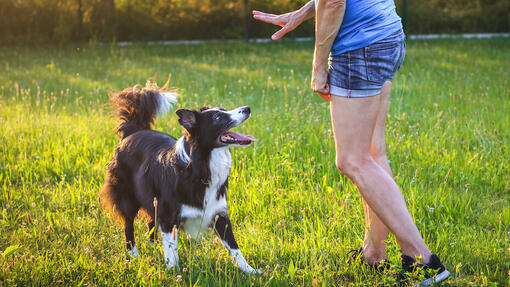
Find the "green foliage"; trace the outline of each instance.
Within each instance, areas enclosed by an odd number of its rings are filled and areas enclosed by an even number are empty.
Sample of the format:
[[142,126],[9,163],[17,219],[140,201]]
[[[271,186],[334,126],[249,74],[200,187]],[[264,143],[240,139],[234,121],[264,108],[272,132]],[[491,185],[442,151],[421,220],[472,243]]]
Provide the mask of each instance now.
[[[387,253],[393,267],[383,274],[377,274],[358,264],[348,265],[345,253],[360,246],[364,230],[361,198],[355,187],[338,172],[334,165],[334,144],[327,102],[308,91],[313,43],[284,42],[264,44],[231,43],[188,46],[67,46],[0,48],[0,252],[0,285],[95,285],[104,286],[149,285],[224,286],[330,286],[334,285],[387,286],[394,282],[399,268],[399,249],[393,238],[389,238]],[[409,41],[406,60],[394,81],[387,129],[388,151],[396,181],[402,189],[411,213],[430,248],[441,256],[452,275],[449,286],[508,286],[510,264],[509,144],[510,44],[508,39],[489,40]],[[201,241],[190,240],[180,232],[180,271],[166,272],[159,244],[151,245],[147,239],[144,220],[138,219],[135,226],[140,259],[129,259],[124,249],[123,232],[101,208],[97,196],[104,177],[105,167],[118,141],[114,131],[115,121],[107,104],[107,92],[152,80],[164,83],[172,71],[172,85],[180,88],[179,107],[197,108],[205,104],[230,108],[250,104],[254,116],[239,129],[258,138],[258,142],[249,147],[233,149],[234,164],[229,187],[229,211],[242,252],[253,266],[265,270],[263,277],[248,276],[237,270],[228,258],[228,253],[211,232]],[[157,120],[156,129],[178,136],[182,133],[174,113]]]
[[[460,33],[491,32],[506,32],[510,31],[510,2],[506,0],[452,0],[446,1],[442,0],[414,1],[407,0],[407,24],[406,31],[413,33]],[[403,5],[403,0],[396,0],[399,14],[404,16]]]
[[[251,18],[251,10],[259,10],[274,13],[283,13],[297,9],[308,0],[291,1],[287,0],[262,0],[258,1],[238,0],[142,0],[63,0],[59,1],[41,0],[1,0],[0,5],[0,38],[1,44],[54,42],[58,43],[76,41],[126,41],[201,39],[239,39],[244,37],[246,26],[248,37],[267,37],[278,28],[273,25],[260,22]],[[407,25],[406,32],[411,33],[505,32],[510,31],[510,3],[506,0],[471,0],[429,1],[407,0],[407,13],[403,11],[403,0],[396,0],[397,8],[400,15],[406,14]],[[314,22],[310,19],[287,37],[304,36],[314,36]]]
[[17,246],[8,246],[4,251],[2,254],[2,257],[5,259],[17,252],[19,249],[19,247]]

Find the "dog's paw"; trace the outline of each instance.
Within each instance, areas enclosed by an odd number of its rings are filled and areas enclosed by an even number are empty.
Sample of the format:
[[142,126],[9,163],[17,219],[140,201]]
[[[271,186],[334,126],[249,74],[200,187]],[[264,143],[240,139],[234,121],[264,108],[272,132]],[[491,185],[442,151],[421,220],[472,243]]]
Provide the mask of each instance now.
[[248,274],[255,275],[261,275],[264,273],[261,270],[255,269],[250,266],[251,265],[245,264],[247,265],[241,264],[236,264],[239,269],[244,272]]
[[259,269],[253,269],[252,273],[250,273],[257,276],[261,276],[263,275],[263,271]]
[[165,259],[167,269],[170,270],[174,269],[177,270],[179,269],[179,260],[178,256],[170,256]]
[[243,271],[246,273],[252,275],[259,276],[263,275],[263,272],[261,270],[252,268],[250,267],[252,269],[250,269],[246,271]]
[[135,245],[132,249],[128,250],[128,252],[131,256],[135,258],[139,257],[139,253]]

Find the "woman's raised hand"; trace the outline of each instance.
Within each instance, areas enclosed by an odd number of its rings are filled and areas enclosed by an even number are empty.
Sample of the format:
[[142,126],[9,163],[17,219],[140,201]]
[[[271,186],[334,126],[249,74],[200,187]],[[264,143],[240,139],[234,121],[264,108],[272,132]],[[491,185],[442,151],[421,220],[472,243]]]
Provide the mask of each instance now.
[[283,37],[287,33],[293,30],[302,23],[305,19],[301,13],[299,13],[299,10],[279,15],[271,14],[253,10],[253,17],[258,20],[276,25],[283,27],[271,36],[271,40],[277,40]]

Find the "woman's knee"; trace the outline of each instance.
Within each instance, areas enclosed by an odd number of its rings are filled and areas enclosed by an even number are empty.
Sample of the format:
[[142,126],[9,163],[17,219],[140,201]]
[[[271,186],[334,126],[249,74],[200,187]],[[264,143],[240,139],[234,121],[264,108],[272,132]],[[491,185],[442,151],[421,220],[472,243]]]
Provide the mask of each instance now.
[[352,179],[356,177],[358,174],[362,172],[364,164],[365,164],[368,159],[369,158],[351,156],[349,155],[337,155],[336,160],[336,165],[340,172],[346,176]]

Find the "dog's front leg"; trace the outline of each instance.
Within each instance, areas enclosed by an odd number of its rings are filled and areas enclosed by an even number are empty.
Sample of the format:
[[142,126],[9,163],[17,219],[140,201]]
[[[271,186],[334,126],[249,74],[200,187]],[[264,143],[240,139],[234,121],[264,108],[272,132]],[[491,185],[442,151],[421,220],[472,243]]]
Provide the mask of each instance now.
[[238,246],[233,233],[231,223],[229,219],[228,214],[222,213],[215,216],[214,228],[217,234],[221,239],[224,245],[228,250],[231,257],[239,268],[243,271],[250,274],[261,274],[262,272],[253,268],[247,263],[242,254]]
[[178,267],[179,258],[178,253],[178,230],[176,226],[174,226],[171,232],[162,232],[162,246],[164,253],[166,263],[169,270],[175,266]]

